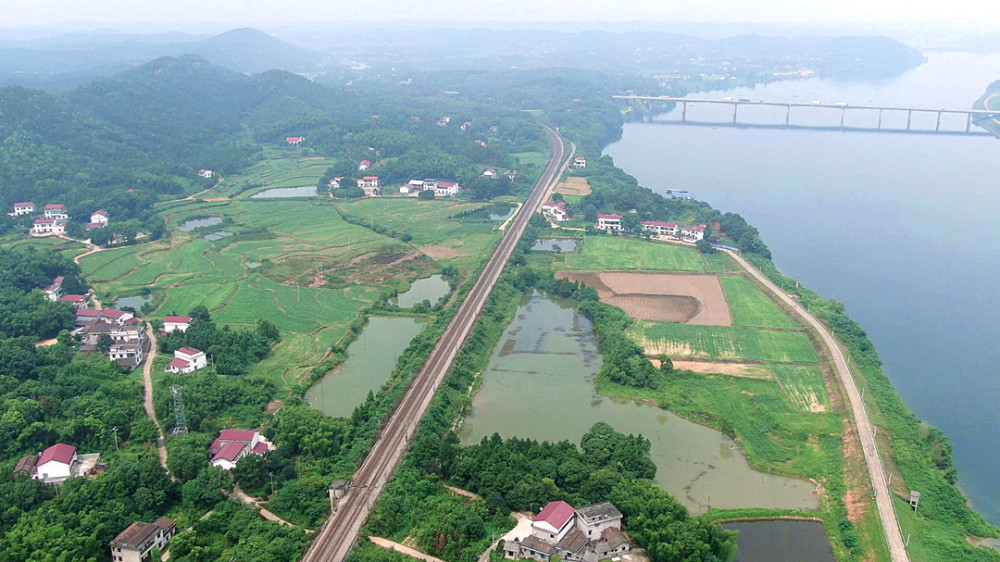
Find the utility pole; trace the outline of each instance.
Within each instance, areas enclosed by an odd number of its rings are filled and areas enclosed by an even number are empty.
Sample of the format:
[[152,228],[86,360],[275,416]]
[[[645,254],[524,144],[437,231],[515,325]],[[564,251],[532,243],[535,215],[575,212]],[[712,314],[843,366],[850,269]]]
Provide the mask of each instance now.
[[111,430],[112,434],[113,433],[116,450],[116,453],[119,449],[117,438],[117,435],[118,427],[113,427]]

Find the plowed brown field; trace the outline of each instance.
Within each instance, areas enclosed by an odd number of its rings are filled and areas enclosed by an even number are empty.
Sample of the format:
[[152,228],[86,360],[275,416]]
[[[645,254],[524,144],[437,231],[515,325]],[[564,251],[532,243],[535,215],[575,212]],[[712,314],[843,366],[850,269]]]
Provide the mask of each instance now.
[[554,191],[557,193],[581,196],[591,195],[592,189],[587,179],[583,177],[573,176],[565,178],[565,181],[558,183]]
[[729,305],[719,279],[713,275],[687,275],[621,272],[558,272],[555,277],[581,281],[597,290],[602,302],[621,308],[634,318],[644,320],[679,322],[697,325],[720,326],[731,326],[733,321]]

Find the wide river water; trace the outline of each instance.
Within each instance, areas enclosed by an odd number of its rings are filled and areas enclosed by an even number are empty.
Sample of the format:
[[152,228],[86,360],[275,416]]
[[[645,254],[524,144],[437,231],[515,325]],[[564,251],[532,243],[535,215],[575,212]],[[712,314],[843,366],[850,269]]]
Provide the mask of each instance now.
[[[885,370],[903,399],[920,418],[941,428],[953,442],[960,483],[977,509],[995,524],[1000,524],[1000,494],[995,467],[1000,466],[1000,407],[1000,297],[996,288],[1000,270],[1000,239],[989,230],[1000,212],[1000,140],[982,136],[764,129],[667,124],[680,118],[678,110],[649,123],[626,124],[622,139],[605,150],[620,167],[654,190],[687,189],[720,210],[738,212],[759,229],[781,270],[828,298],[843,300],[849,314],[862,324],[880,352]],[[930,54],[927,63],[895,79],[876,82],[839,82],[817,79],[791,81],[696,96],[774,100],[867,103],[967,109],[1000,74],[1000,55]],[[839,123],[839,110],[792,109],[792,124],[829,126]],[[688,120],[729,122],[732,108],[693,105],[688,107]],[[742,107],[739,119],[780,124],[785,109]],[[942,119],[942,129],[964,130],[965,116]],[[848,125],[875,125],[875,117],[848,116]],[[934,116],[913,119],[914,128],[934,129]],[[905,117],[885,116],[883,126],[905,127]]]

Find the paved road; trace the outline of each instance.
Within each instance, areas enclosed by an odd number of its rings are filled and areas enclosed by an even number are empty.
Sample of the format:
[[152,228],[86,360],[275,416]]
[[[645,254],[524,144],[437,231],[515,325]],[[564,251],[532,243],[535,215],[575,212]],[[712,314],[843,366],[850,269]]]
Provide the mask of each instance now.
[[876,493],[876,501],[892,560],[898,562],[909,561],[900,529],[892,503],[892,496],[888,486],[882,463],[875,443],[873,428],[863,404],[859,390],[842,351],[826,327],[740,255],[726,251],[757,279],[808,322],[819,335],[830,351],[836,370],[847,393],[859,433],[869,474]]
[[304,558],[304,562],[343,561],[357,542],[359,531],[388,480],[407,449],[419,422],[449,370],[453,360],[472,328],[487,298],[525,229],[535,209],[539,207],[551,184],[558,180],[565,153],[563,141],[555,131],[546,127],[552,146],[552,155],[544,172],[519,213],[504,234],[493,255],[430,355],[424,367],[411,382],[401,401],[376,439],[371,451],[354,476],[349,491],[339,502],[337,508],[320,532]]

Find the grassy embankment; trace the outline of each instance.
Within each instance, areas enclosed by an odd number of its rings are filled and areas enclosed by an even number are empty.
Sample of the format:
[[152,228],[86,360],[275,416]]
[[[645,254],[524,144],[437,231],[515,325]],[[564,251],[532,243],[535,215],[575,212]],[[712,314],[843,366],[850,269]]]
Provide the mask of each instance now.
[[[861,552],[870,553],[877,559],[888,558],[874,506],[854,508],[848,518],[846,479],[853,482],[864,477],[864,466],[844,457],[846,406],[809,334],[774,301],[745,276],[734,274],[739,269],[724,255],[702,256],[689,247],[614,237],[587,237],[577,253],[533,258],[533,264],[549,262],[552,269],[624,270],[718,273],[733,316],[732,327],[699,326],[660,322],[636,322],[628,332],[653,357],[664,351],[675,361],[698,361],[702,372],[676,370],[658,389],[636,389],[601,380],[598,384],[601,393],[647,399],[687,418],[719,429],[735,437],[753,466],[759,470],[814,480],[823,488],[821,512],[758,509],[712,510],[709,516],[716,520],[771,517],[821,518],[826,524],[838,559],[855,559]],[[719,372],[711,372],[717,363]]]

